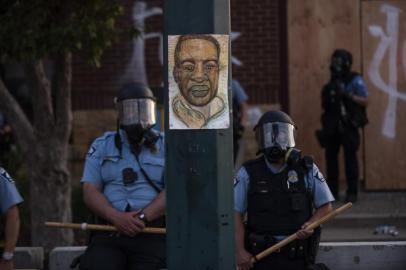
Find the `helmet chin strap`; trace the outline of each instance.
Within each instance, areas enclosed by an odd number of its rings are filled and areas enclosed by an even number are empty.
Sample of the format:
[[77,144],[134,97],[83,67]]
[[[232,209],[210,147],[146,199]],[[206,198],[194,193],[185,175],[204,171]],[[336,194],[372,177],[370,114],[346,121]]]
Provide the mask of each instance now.
[[285,156],[284,161],[287,162],[288,162],[290,155],[294,148],[289,148],[286,153]]

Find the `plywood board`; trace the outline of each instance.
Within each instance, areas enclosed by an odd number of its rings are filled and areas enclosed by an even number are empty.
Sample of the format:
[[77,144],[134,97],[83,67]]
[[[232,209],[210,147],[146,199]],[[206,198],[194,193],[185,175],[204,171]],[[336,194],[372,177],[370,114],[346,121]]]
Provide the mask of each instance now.
[[360,19],[360,2],[352,0],[288,0],[289,77],[289,93],[290,113],[298,127],[297,140],[297,146],[302,149],[305,153],[314,155],[317,164],[324,172],[324,153],[315,138],[315,130],[320,128],[321,102],[320,97],[321,87],[330,79],[329,68],[331,53],[337,48],[343,48],[352,52],[354,59],[353,70],[360,71],[361,50]]
[[370,93],[368,110],[370,122],[366,129],[366,141],[367,169],[366,188],[382,190],[391,189],[406,189],[406,125],[406,69],[406,1],[363,1],[361,6],[362,12],[362,26],[363,62],[364,76],[367,81]]

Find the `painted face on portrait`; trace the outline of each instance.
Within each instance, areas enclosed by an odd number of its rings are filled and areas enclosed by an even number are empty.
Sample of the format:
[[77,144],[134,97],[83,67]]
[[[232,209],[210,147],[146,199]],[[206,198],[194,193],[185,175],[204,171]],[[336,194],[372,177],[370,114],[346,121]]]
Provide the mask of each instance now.
[[210,40],[196,39],[183,40],[180,46],[178,57],[175,61],[177,63],[174,69],[174,77],[184,98],[191,104],[195,106],[206,106],[217,94],[219,75],[219,65],[218,52],[216,47]]

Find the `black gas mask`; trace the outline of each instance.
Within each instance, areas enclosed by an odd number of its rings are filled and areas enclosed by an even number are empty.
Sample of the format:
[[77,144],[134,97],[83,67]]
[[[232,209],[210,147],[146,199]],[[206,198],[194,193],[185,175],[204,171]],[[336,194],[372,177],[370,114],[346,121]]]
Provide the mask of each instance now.
[[155,101],[148,99],[128,99],[117,103],[119,114],[119,120],[120,126],[126,133],[128,141],[132,144],[140,144],[147,143],[147,144],[156,142],[158,136],[151,128],[155,125],[156,121],[156,116]]
[[144,128],[140,125],[138,124],[134,124],[136,125],[132,125],[126,126],[120,125],[121,129],[123,129],[124,130],[128,140],[130,144],[135,145],[142,144],[144,140],[144,135],[149,129]]
[[122,127],[122,128],[125,132],[130,145],[135,147],[134,150],[139,151],[141,145],[144,145],[148,147],[152,147],[158,140],[160,136],[159,133],[151,128],[145,129],[138,125],[132,125],[134,126],[130,126]]
[[263,150],[264,155],[270,163],[275,163],[284,158],[287,151],[287,150],[282,149],[280,146],[274,146]]
[[351,53],[345,50],[341,49],[336,49],[338,50],[335,50],[331,58],[331,62],[330,67],[331,75],[333,79],[345,79],[347,75],[351,72],[352,58],[352,57]]
[[295,146],[294,135],[294,127],[291,123],[277,122],[272,122],[270,123],[266,123],[262,125],[257,127],[255,131],[256,137],[260,150],[271,164],[277,162],[285,158],[287,153],[289,149]]
[[155,98],[149,88],[140,84],[130,84],[122,88],[116,100],[116,105],[118,112],[119,127],[125,131],[128,140],[131,145],[137,146],[143,144],[151,144],[155,143],[159,136],[156,132],[151,129],[156,124],[156,105]]

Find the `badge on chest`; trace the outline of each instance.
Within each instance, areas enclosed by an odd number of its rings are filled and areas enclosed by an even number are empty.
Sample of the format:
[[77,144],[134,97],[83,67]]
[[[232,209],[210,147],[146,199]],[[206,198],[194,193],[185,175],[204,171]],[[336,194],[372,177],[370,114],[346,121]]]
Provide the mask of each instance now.
[[133,169],[129,167],[130,168],[124,168],[122,171],[122,176],[124,185],[129,185],[134,183],[138,178],[138,174]]

